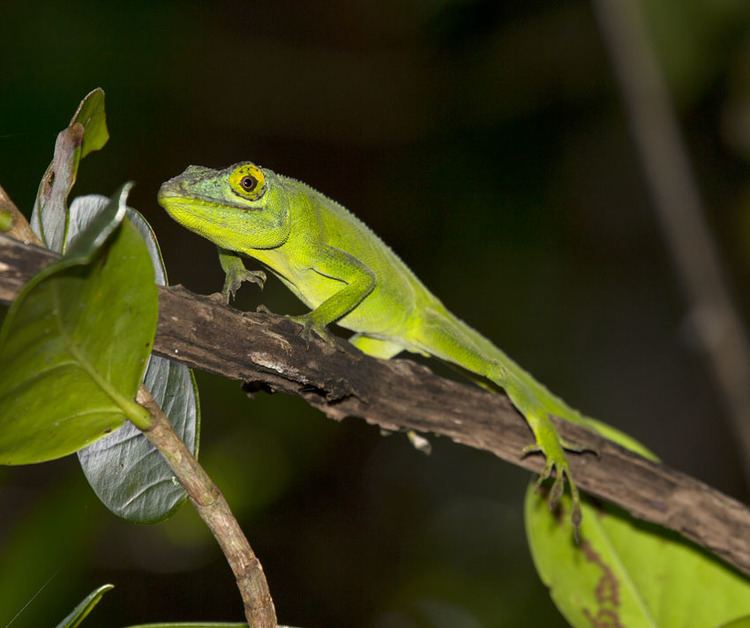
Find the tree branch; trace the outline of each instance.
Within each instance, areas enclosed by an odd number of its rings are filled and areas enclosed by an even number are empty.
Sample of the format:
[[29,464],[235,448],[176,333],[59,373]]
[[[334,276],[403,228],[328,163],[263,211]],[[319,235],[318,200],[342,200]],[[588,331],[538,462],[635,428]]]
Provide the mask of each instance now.
[[146,388],[141,385],[136,400],[150,412],[153,422],[151,428],[144,431],[145,436],[158,450],[180,481],[201,518],[209,528],[219,544],[234,574],[244,604],[245,616],[250,627],[257,628],[277,628],[274,606],[262,567],[229,507],[224,495],[207,474],[174,431],[168,418]]
[[[445,436],[458,443],[490,452],[513,464],[539,472],[543,461],[535,456],[520,458],[519,451],[532,440],[529,428],[505,396],[436,376],[425,367],[405,358],[386,361],[366,357],[344,341],[331,344],[314,337],[309,346],[298,336],[298,326],[284,317],[263,313],[244,313],[178,288],[161,288],[159,323],[155,347],[159,354],[197,368],[246,382],[247,391],[280,391],[298,395],[336,421],[352,415],[389,430],[412,430]],[[750,575],[750,510],[737,501],[684,474],[641,457],[579,426],[558,420],[557,425],[564,439],[595,449],[600,455],[571,455],[570,464],[580,489],[617,505],[635,517],[672,529],[711,551],[744,572]],[[0,236],[0,301],[11,301],[27,279],[54,258],[53,254]]]

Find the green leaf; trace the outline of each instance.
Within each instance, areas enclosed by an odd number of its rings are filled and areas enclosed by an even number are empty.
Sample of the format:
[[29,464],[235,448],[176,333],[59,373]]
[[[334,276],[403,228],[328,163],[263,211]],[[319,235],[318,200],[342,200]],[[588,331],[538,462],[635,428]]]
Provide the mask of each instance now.
[[[128,423],[115,432],[78,452],[84,474],[99,498],[110,511],[130,521],[141,523],[153,523],[169,517],[186,498],[186,493],[161,455],[134,425]],[[176,432],[194,455],[197,449],[199,422],[197,387],[190,369],[158,356],[151,356],[144,383],[170,419]]]
[[13,218],[12,214],[8,211],[0,208],[0,232],[4,232],[10,230],[13,224]]
[[67,226],[67,210],[66,203],[68,195],[74,184],[83,136],[83,127],[77,124],[60,132],[57,137],[52,163],[48,167],[41,179],[30,221],[31,228],[48,248],[56,252],[62,252]]
[[[128,423],[115,432],[78,452],[83,471],[96,494],[109,510],[121,517],[139,523],[149,523],[163,520],[172,514],[186,498],[186,493],[160,454],[136,427]],[[200,419],[197,388],[191,371],[187,367],[158,356],[151,356],[144,383],[169,418],[176,432],[195,456],[198,450]],[[74,199],[70,208],[70,223],[69,232],[72,237],[87,226],[108,202],[105,196],[92,195]],[[166,272],[155,236],[145,219],[135,210],[128,206],[127,215],[146,242],[154,266],[157,284],[166,285]]]
[[639,522],[613,506],[596,507],[590,499],[584,499],[580,547],[573,542],[569,521],[570,499],[565,495],[559,516],[550,515],[547,500],[530,486],[526,498],[527,533],[535,565],[559,610],[573,626],[591,626],[606,620],[606,625],[670,627],[715,626],[747,614],[750,609],[750,583],[741,575],[696,546],[659,527]]
[[94,88],[82,101],[73,117],[69,126],[79,123],[84,127],[85,131],[81,148],[80,158],[84,158],[91,152],[101,149],[107,142],[109,138],[109,134],[106,122],[105,103],[105,92],[100,88]]
[[68,222],[67,198],[75,182],[80,159],[89,153],[104,146],[109,137],[106,122],[103,90],[97,88],[88,94],[79,105],[68,127],[58,134],[53,159],[41,179],[30,222],[33,230],[47,247],[56,252],[64,252]]
[[[702,549],[663,528],[636,520],[612,505],[598,505],[589,498],[583,499],[579,546],[574,542],[570,521],[571,503],[568,494],[563,497],[559,511],[551,514],[547,501],[531,483],[527,490],[525,504],[526,529],[533,560],[558,609],[573,626],[657,626],[661,628],[699,626],[716,626],[747,614],[750,610],[750,581]],[[611,429],[607,429],[607,436],[646,455],[650,454],[633,440]]]
[[157,296],[153,270],[144,242],[130,222],[125,220],[104,247],[102,240],[114,230],[124,214],[128,186],[123,186],[99,217],[71,244],[69,254],[34,277],[24,288],[9,310],[0,333],[0,360],[3,376],[0,380],[0,464],[21,464],[45,461],[72,453],[122,425],[126,417],[148,424],[147,414],[133,399],[141,380],[152,345],[157,321]]
[[[91,223],[99,217],[110,201],[106,196],[95,194],[75,198],[71,203],[70,210],[69,229],[65,243],[66,248],[71,240],[77,238],[78,234],[86,230]],[[131,207],[126,206],[125,214],[141,235],[148,249],[154,268],[155,280],[158,285],[166,285],[167,280],[165,268],[157,241],[154,233],[150,226],[140,213]]]
[[[126,423],[120,430],[96,443],[79,454],[85,475],[100,499],[114,513],[129,520],[143,523],[162,520],[174,512],[187,496],[167,465],[134,424]],[[32,216],[32,225],[49,248],[58,252],[65,251],[70,243],[100,212],[107,199],[97,196],[87,197],[67,208],[67,197],[74,183],[79,160],[90,152],[102,148],[108,139],[104,103],[104,91],[96,88],[81,102],[68,127],[58,138],[54,158],[43,179]],[[175,430],[193,453],[198,455],[199,409],[196,386],[191,371],[155,355],[149,362],[145,383],[169,417]],[[147,223],[135,210],[128,208],[128,216],[145,240],[153,261],[157,283],[165,285],[166,275],[156,239]]]
[[81,603],[77,605],[70,614],[57,625],[57,628],[76,628],[89,614],[101,599],[103,595],[115,587],[110,584],[106,584],[101,586],[88,595]]

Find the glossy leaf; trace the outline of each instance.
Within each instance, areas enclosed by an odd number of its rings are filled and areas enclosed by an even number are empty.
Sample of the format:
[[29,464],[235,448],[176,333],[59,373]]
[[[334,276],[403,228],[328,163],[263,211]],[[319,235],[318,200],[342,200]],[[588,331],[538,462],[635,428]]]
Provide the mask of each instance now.
[[639,522],[611,506],[596,507],[589,499],[584,500],[580,547],[574,544],[567,515],[570,511],[570,499],[564,497],[560,517],[550,515],[546,500],[531,488],[527,491],[526,504],[527,532],[535,564],[557,607],[573,626],[591,626],[604,621],[608,625],[669,627],[716,626],[745,615],[750,611],[750,583],[742,576],[697,547],[658,527]]
[[77,605],[70,614],[57,625],[57,628],[76,628],[89,614],[101,599],[103,595],[115,587],[110,584],[106,584],[101,586],[88,595],[81,603]]
[[81,158],[105,145],[109,137],[106,122],[103,90],[97,88],[88,94],[79,105],[68,127],[58,134],[52,162],[45,172],[40,183],[30,222],[33,230],[47,247],[56,252],[63,252],[68,228],[67,198],[76,180],[78,165]]
[[[558,609],[573,626],[657,626],[661,628],[720,625],[750,613],[750,581],[703,550],[660,527],[635,520],[622,510],[609,505],[598,505],[587,497],[583,502],[579,546],[574,542],[570,521],[571,502],[567,495],[563,498],[559,512],[551,513],[547,501],[531,484],[527,490],[525,505],[526,530],[534,562]],[[634,441],[610,429],[606,436],[649,455]]]
[[157,316],[157,297],[152,267],[144,242],[130,222],[125,220],[105,245],[102,241],[124,216],[127,185],[113,197],[107,207],[71,245],[68,255],[39,273],[26,285],[9,309],[0,334],[0,360],[3,376],[0,380],[0,464],[20,464],[45,461],[70,454],[124,424],[126,415],[143,417],[143,410],[132,401],[143,375],[155,332]]
[[[154,522],[168,517],[185,498],[185,491],[175,481],[170,469],[134,425],[126,423],[118,432],[93,445],[80,455],[83,470],[97,495],[112,512],[129,520],[139,522]],[[97,214],[106,200],[99,196],[85,197],[67,208],[67,197],[74,182],[79,160],[88,153],[103,147],[108,138],[104,105],[104,91],[97,89],[90,93],[80,105],[69,126],[59,135],[54,158],[43,179],[32,216],[32,225],[49,248],[58,252],[65,251],[68,244]],[[197,454],[199,423],[197,391],[192,375],[186,367],[171,364],[163,358],[154,355],[149,362],[146,382],[159,404],[165,409],[175,429],[193,453]],[[128,217],[143,236],[153,260],[157,283],[166,284],[166,276],[158,245],[150,227],[137,211],[128,208]]]
[[[107,197],[100,195],[89,195],[75,198],[70,205],[69,229],[65,244],[66,248],[69,242],[74,239],[90,225],[104,210],[109,201]],[[141,235],[148,249],[154,268],[155,280],[158,285],[166,285],[166,272],[157,241],[152,229],[139,212],[130,207],[126,207],[125,214]]]
[[[100,500],[114,513],[130,521],[145,523],[159,521],[173,513],[186,497],[185,492],[162,457],[134,425],[126,423],[122,428],[78,452],[83,471]],[[197,388],[191,371],[187,367],[158,356],[151,356],[144,383],[169,418],[176,432],[194,455],[197,455],[200,420]],[[101,210],[108,201],[104,196],[93,195],[74,199],[71,205],[69,233],[73,236],[85,227]],[[139,231],[147,244],[154,266],[157,284],[165,285],[166,274],[156,239],[149,225],[137,211],[129,207],[126,214]]]
[[[160,454],[134,425],[127,423],[122,428],[78,452],[84,474],[99,498],[112,512],[128,520],[141,523],[152,523],[170,516],[186,497],[185,492]],[[157,356],[151,356],[144,383],[170,419],[176,432],[194,454],[197,448],[198,415],[197,390],[192,372],[185,366]]]
[[85,157],[91,152],[101,149],[108,141],[109,135],[106,123],[105,104],[105,92],[100,88],[94,88],[81,102],[71,121],[70,126],[78,122],[85,128],[80,158]]
[[52,161],[42,177],[33,209],[30,222],[32,229],[47,247],[56,252],[62,252],[67,226],[67,198],[75,182],[77,165],[80,158],[80,149],[84,131],[82,125],[76,124],[75,126],[66,128],[58,134]]

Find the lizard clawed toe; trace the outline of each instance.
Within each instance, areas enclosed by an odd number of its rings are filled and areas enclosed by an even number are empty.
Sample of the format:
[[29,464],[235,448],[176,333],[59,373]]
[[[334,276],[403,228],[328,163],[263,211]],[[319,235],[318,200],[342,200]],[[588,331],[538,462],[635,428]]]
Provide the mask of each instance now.
[[331,342],[332,340],[331,336],[324,326],[319,325],[313,317],[308,314],[297,316],[291,316],[288,318],[302,327],[297,334],[303,339],[308,349],[312,338],[316,335],[324,341],[327,342]]
[[549,509],[554,512],[558,507],[565,491],[566,479],[572,502],[571,522],[573,526],[575,539],[578,540],[580,526],[582,517],[579,491],[571,476],[569,464],[564,450],[577,451],[589,451],[589,448],[575,446],[565,442],[555,433],[546,432],[537,442],[524,448],[521,454],[525,456],[534,453],[542,453],[545,457],[545,465],[535,483],[537,491],[546,480],[553,479],[548,495]]
[[264,271],[254,271],[243,269],[241,270],[234,270],[226,273],[224,286],[222,292],[227,304],[234,300],[237,292],[244,282],[256,283],[262,291],[267,277]]

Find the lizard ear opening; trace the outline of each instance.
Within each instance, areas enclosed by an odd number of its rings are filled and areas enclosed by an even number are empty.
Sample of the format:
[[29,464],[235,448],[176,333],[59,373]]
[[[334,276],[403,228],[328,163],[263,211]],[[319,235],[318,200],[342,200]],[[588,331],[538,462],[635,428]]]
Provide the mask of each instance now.
[[261,198],[266,193],[266,182],[265,177],[261,169],[253,164],[246,163],[238,166],[231,173],[229,179],[230,189],[237,195],[244,199],[253,201]]

